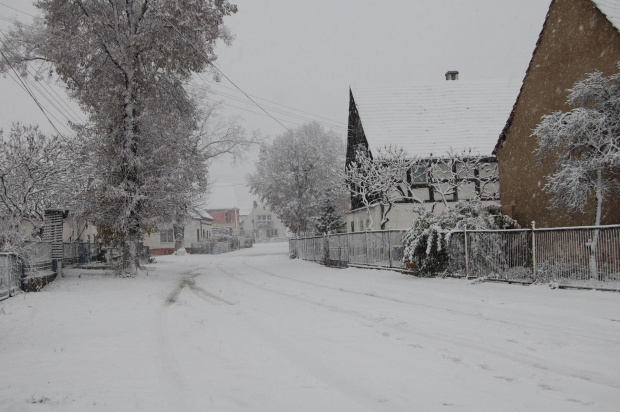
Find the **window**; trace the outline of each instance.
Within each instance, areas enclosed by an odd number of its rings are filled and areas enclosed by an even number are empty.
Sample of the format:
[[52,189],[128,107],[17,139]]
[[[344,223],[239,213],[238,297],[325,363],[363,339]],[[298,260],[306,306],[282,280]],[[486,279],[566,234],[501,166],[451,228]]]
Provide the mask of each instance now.
[[427,169],[426,165],[414,165],[411,169],[411,183],[414,184],[426,184],[427,182]]
[[270,238],[277,237],[278,235],[278,231],[279,230],[270,228],[271,229],[267,229],[267,237]]
[[230,223],[232,221],[231,212],[226,212],[226,217],[225,215],[226,222]]
[[355,222],[353,221],[349,222],[351,223],[351,232],[355,232]]
[[168,230],[164,230],[159,232],[160,234],[160,242],[163,243],[173,243],[174,241],[174,236],[173,231],[174,230],[170,229]]

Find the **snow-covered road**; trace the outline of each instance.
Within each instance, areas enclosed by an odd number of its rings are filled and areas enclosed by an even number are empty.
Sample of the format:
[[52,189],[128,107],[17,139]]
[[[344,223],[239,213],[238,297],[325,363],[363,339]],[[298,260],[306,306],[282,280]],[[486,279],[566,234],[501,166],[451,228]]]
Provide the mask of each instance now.
[[160,257],[148,273],[129,280],[73,270],[40,293],[21,295],[0,303],[0,410],[225,410],[270,411],[519,410],[569,411],[574,410],[617,410],[620,400],[620,294],[602,292],[553,290],[545,286],[520,286],[449,279],[421,279],[386,271],[326,268],[309,262],[287,259],[287,244],[271,244],[218,256],[198,255]]

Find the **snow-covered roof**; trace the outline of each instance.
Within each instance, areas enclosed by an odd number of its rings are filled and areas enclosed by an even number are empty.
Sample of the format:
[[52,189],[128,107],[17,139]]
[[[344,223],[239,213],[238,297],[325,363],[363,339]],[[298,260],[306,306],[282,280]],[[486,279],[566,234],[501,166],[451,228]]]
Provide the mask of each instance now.
[[468,149],[483,155],[491,155],[520,90],[522,80],[498,81],[474,81],[454,80],[419,85],[384,87],[352,87],[352,92],[371,151],[389,145],[402,147],[412,156],[441,155],[451,149],[458,151]]
[[193,208],[188,211],[189,216],[194,219],[207,220],[214,220],[213,218],[208,212],[204,211],[200,211]]
[[616,29],[620,31],[620,0],[592,0],[597,7],[605,14],[609,21],[613,24]]

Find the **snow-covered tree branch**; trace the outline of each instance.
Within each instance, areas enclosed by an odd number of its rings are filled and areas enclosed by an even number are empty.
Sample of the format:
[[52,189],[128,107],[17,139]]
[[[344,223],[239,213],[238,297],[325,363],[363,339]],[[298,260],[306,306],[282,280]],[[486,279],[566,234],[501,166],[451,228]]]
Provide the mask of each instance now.
[[481,200],[496,197],[494,184],[498,181],[497,168],[497,162],[493,162],[487,157],[475,153],[470,149],[459,151],[449,150],[442,157],[431,158],[428,162],[428,182],[435,194],[440,196],[443,203],[447,206],[449,200],[455,201],[461,200]]
[[[555,155],[555,171],[547,177],[548,181],[544,188],[553,195],[550,207],[554,209],[563,208],[576,212],[585,212],[587,203],[593,198],[596,209],[594,224],[598,226],[601,222],[603,204],[606,198],[620,191],[619,173],[620,165],[620,72],[606,77],[599,71],[589,74],[585,80],[577,82],[569,92],[567,103],[575,108],[567,112],[556,112],[543,116],[542,121],[532,134],[538,138],[539,147],[536,151],[543,159],[551,154]],[[596,278],[596,251],[598,244],[598,230],[590,243],[590,258],[592,275]]]
[[0,130],[0,220],[2,224],[0,231],[0,251],[17,250],[23,242],[29,238],[31,233],[39,230],[43,224],[45,209],[67,207],[71,200],[73,168],[75,163],[70,160],[70,147],[57,136],[49,137],[40,132],[37,126],[27,126],[17,123],[12,126],[9,136],[5,137]]
[[549,115],[545,115],[533,134],[538,138],[539,146],[537,153],[544,158],[552,154],[556,154],[556,169],[548,178],[545,188],[553,194],[551,208],[565,207],[573,211],[584,212],[586,205],[591,197],[595,197],[596,207],[595,225],[600,225],[602,205],[606,197],[619,191],[618,170],[620,163],[620,73],[605,77],[599,71],[588,75],[586,79],[575,84],[567,99],[567,105],[578,106],[567,112],[555,112]]
[[355,160],[349,164],[344,173],[344,180],[348,186],[351,195],[362,203],[369,218],[369,229],[373,229],[374,221],[371,210],[375,206],[381,207],[381,219],[380,226],[382,230],[389,220],[388,215],[397,200],[407,200],[420,201],[411,189],[411,178],[410,174],[413,167],[419,160],[414,157],[409,157],[403,149],[388,146],[378,151],[375,159],[368,152],[361,148],[356,151]]

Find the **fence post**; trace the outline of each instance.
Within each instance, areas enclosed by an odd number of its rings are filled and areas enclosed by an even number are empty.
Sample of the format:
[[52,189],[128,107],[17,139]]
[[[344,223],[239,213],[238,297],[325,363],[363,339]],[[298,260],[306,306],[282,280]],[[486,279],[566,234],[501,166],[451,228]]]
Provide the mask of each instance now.
[[390,268],[392,267],[392,263],[391,246],[391,235],[390,237],[391,232],[389,228],[388,229],[387,235],[388,237],[387,243],[388,247],[388,252],[389,266]]
[[532,221],[531,226],[532,224],[532,281],[535,282],[536,280],[536,253],[535,232],[535,221]]
[[468,248],[467,235],[466,226],[464,229],[464,238],[465,258],[465,268],[466,278],[470,277],[469,276],[468,255]]
[[365,235],[365,262],[368,266],[369,263],[368,248],[368,231],[366,228]]
[[329,244],[328,236],[325,232],[323,239],[323,250],[324,262],[325,266],[329,266],[330,265],[330,261]]

